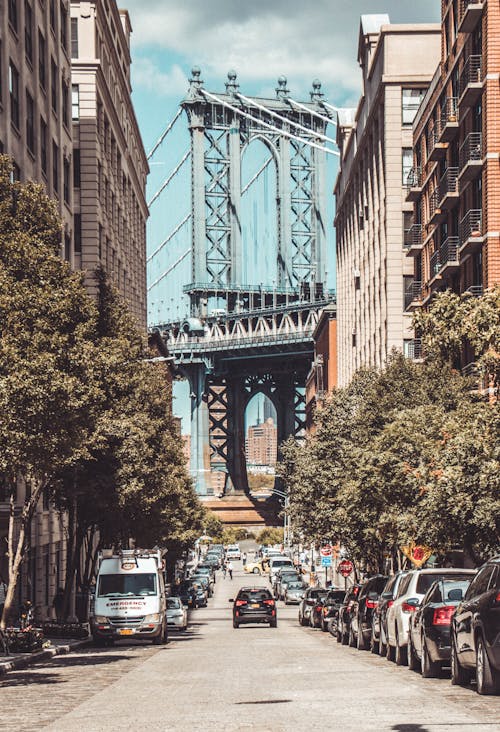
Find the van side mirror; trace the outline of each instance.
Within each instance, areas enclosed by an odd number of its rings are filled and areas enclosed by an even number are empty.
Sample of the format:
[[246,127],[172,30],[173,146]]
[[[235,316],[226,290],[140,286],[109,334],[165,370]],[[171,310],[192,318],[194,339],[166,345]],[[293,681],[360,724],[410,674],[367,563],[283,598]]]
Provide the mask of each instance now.
[[231,598],[227,601],[230,603],[234,603],[234,598]]

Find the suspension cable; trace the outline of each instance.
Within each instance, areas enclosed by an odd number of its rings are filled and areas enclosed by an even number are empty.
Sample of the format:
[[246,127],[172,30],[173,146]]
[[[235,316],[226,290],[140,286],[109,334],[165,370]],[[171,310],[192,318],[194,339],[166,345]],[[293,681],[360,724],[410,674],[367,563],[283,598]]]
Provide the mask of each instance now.
[[333,118],[322,115],[316,111],[310,109],[305,105],[295,100],[290,97],[287,97],[286,100],[288,103],[292,104],[305,111],[317,117],[328,124],[332,124],[336,126],[336,122]]
[[274,159],[271,155],[264,163],[261,167],[248,182],[241,191],[242,196],[250,187],[260,176]]
[[182,112],[182,107],[179,108],[176,114],[162,134],[152,149],[147,155],[147,160],[149,160],[154,154],[172,128]]
[[154,202],[161,194],[182,167],[183,165],[190,156],[191,153],[189,149],[184,155],[180,161],[175,168],[164,182],[158,191],[154,195],[147,205],[150,207]]
[[184,260],[191,251],[191,248],[189,248],[164,272],[146,289],[149,291],[155,286],[163,279],[177,266]]
[[178,232],[184,225],[188,222],[192,215],[192,213],[188,213],[184,218],[157,248],[146,260],[149,263]]
[[[337,145],[335,140],[319,132],[314,131],[310,129],[271,110],[238,92],[235,96],[246,103],[248,106],[253,107],[262,111],[269,115],[287,123],[295,128],[307,133],[312,136]],[[310,111],[306,108],[308,112]]]
[[[340,156],[339,152],[335,150],[332,150],[322,145],[313,142],[307,139],[298,137],[298,136],[280,129],[249,114],[201,88],[200,91],[204,96],[213,100],[217,103],[230,109],[239,115],[244,117],[274,132],[276,132],[288,138],[302,143],[332,155]],[[307,131],[313,136],[315,134],[311,131]]]
[[339,112],[340,110],[340,108],[334,106],[324,101],[319,102],[325,107],[330,109],[335,112]]

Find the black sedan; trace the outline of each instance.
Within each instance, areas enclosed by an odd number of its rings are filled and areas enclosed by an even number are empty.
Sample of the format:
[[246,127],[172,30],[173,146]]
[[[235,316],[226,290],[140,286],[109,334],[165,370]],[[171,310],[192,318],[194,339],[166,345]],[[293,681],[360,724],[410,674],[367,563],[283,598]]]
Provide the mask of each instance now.
[[[421,670],[423,678],[434,678],[440,674],[442,666],[449,664],[451,655],[450,636],[451,620],[470,583],[470,579],[463,579],[457,580],[443,579],[434,582],[414,612],[410,614],[408,646],[408,664],[411,670]],[[471,580],[474,573],[471,569]],[[469,572],[465,569],[464,574]]]
[[[322,631],[326,632],[329,630],[334,635],[336,635],[336,628],[338,620],[338,612],[343,603],[346,593],[344,589],[332,588],[328,592],[324,600],[322,608],[320,626]],[[335,626],[335,631],[333,630],[333,626]]]
[[353,603],[351,615],[350,636],[350,645],[356,645],[359,650],[367,650],[371,639],[373,613],[378,604],[380,596],[389,578],[385,575],[377,574],[367,580],[362,586]]
[[268,589],[264,588],[242,587],[235,598],[228,601],[233,603],[233,628],[238,628],[241,624],[254,623],[269,623],[270,627],[277,628],[277,622],[276,603],[271,593]]
[[343,645],[347,645],[349,641],[353,606],[361,587],[361,584],[353,584],[347,592],[342,605],[339,610],[338,617],[337,641],[342,643]]

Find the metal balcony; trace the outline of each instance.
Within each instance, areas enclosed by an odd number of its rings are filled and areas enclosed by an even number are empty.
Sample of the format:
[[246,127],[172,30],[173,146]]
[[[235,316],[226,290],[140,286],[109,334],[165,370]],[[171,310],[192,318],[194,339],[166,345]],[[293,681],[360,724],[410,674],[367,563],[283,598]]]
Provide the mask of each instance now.
[[475,285],[468,287],[465,292],[469,293],[471,296],[476,297],[481,297],[483,294],[483,286],[481,285]]
[[461,182],[471,180],[479,176],[481,173],[483,165],[483,155],[482,132],[474,132],[467,135],[459,151],[459,163],[460,171],[459,175]]
[[480,20],[482,16],[483,9],[485,4],[484,0],[461,0],[460,7],[460,19],[458,29],[458,33],[469,33],[473,31]]
[[467,59],[463,67],[459,82],[459,106],[470,107],[474,105],[481,95],[483,84],[483,74],[482,55],[470,55]]
[[439,188],[437,187],[432,193],[429,198],[429,220],[432,225],[439,223],[446,218],[446,211],[440,208],[439,204],[440,202],[440,197]]
[[409,172],[406,179],[407,197],[407,201],[413,201],[417,200],[421,192],[422,188],[422,172],[420,167],[413,167]]
[[449,167],[446,170],[439,183],[438,190],[439,208],[444,209],[449,209],[453,207],[458,200],[459,195],[458,188],[458,167]]
[[449,142],[453,140],[458,131],[458,101],[457,97],[446,97],[441,106],[441,110],[439,130],[439,138],[440,142]]
[[440,251],[436,250],[430,257],[430,280],[431,280],[438,275],[441,269]]
[[433,128],[434,129],[430,129],[427,135],[427,156],[430,161],[438,161],[442,159],[446,154],[447,148],[448,147],[447,143],[443,143],[439,142],[439,135],[437,130]]
[[422,224],[413,224],[409,229],[405,230],[404,235],[404,245],[405,249],[409,252],[418,250],[419,251],[421,250],[423,242],[423,229]]
[[460,222],[459,227],[460,254],[470,253],[477,250],[481,247],[484,240],[482,226],[482,209],[470,209],[465,215]]
[[422,298],[422,283],[419,281],[414,281],[406,290],[404,294],[404,300],[405,310],[410,310],[420,306]]
[[440,271],[443,276],[448,272],[446,271],[455,270],[459,265],[459,238],[456,236],[448,236],[439,249],[440,267]]

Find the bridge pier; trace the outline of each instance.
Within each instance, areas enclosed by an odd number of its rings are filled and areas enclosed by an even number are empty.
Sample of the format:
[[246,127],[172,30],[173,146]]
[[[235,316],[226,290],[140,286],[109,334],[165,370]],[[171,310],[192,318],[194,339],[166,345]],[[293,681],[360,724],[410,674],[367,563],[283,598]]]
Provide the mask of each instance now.
[[196,492],[201,495],[208,495],[212,493],[210,477],[209,417],[206,390],[206,368],[204,364],[193,364],[188,365],[185,370],[190,386],[191,410],[191,441],[190,472],[195,484]]

